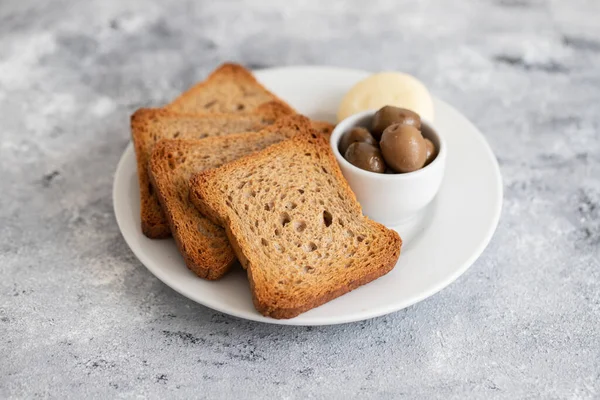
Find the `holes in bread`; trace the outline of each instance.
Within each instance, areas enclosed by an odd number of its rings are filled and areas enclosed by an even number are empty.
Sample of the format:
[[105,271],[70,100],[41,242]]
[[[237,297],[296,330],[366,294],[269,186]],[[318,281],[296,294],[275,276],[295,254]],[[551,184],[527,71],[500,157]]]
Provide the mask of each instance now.
[[316,139],[317,137],[318,136],[314,133],[311,133],[312,138]]
[[286,212],[284,212],[280,214],[280,222],[283,227],[284,227],[291,222],[291,219],[288,213]]
[[364,242],[362,241],[366,238],[364,236],[360,235],[358,236],[356,237],[358,238],[356,238],[359,243]]
[[349,268],[353,265],[353,261],[351,261],[347,262],[344,266],[344,268]]
[[272,211],[274,207],[274,203],[273,202],[269,202],[264,205],[264,210],[268,211]]
[[303,246],[303,250],[308,253],[308,252],[312,252],[316,250],[317,249],[317,245],[313,242],[309,242]]
[[256,197],[256,191],[252,190],[247,190],[246,192],[245,190],[244,196],[245,198]]
[[323,212],[323,221],[326,227],[329,227],[332,223],[333,218],[331,213],[329,211],[325,210]]
[[307,266],[309,265],[303,267],[304,274],[305,273],[311,274],[315,272],[315,269],[311,266]]
[[280,198],[281,200],[285,199],[287,195],[286,193],[282,193],[280,196]]
[[298,189],[298,191],[301,195],[305,193],[306,192],[302,189]]
[[309,152],[305,153],[304,155],[309,157],[313,155]]
[[280,235],[281,237],[281,232],[279,228],[276,228],[274,231],[275,236],[279,237]]
[[247,211],[249,210],[249,205],[248,204],[244,204],[244,210]]
[[180,132],[178,131],[176,131],[173,136],[174,139],[178,138],[180,136]]
[[303,221],[295,221],[294,224],[294,228],[297,232],[301,233],[302,232],[306,229],[306,223]]
[[339,218],[341,219],[338,219],[338,224],[342,227],[346,226],[344,224],[344,223],[343,219]]
[[292,210],[296,208],[297,206],[297,204],[293,202],[288,202],[285,204],[285,208],[289,210]]
[[209,102],[204,105],[204,108],[210,108],[218,102],[216,100],[212,100],[214,101]]
[[211,155],[210,155],[206,154],[208,155],[203,155],[201,158],[201,159],[206,160],[211,158]]
[[320,205],[324,205],[325,204],[323,200],[321,199],[319,199],[318,202]]
[[150,195],[152,195],[154,191],[154,189],[151,183],[149,183],[148,186],[148,191]]
[[289,262],[295,262],[297,260],[295,256],[291,255],[288,255],[287,258]]
[[236,109],[237,111],[241,111],[244,110],[245,106],[244,104],[237,104]]
[[274,243],[273,245],[276,251],[281,254],[285,252],[285,248],[280,244],[278,243]]
[[321,167],[322,171],[326,174],[329,174],[328,170],[326,168],[322,166]]
[[342,200],[346,199],[345,198],[342,194],[343,193],[339,192],[337,193],[339,198]]
[[261,238],[261,244],[264,246],[268,246],[269,242],[264,238]]
[[344,232],[345,236],[350,237],[350,238],[354,237],[354,235],[353,231],[348,229]]
[[257,229],[259,225],[259,221],[257,220],[256,219],[254,225]]

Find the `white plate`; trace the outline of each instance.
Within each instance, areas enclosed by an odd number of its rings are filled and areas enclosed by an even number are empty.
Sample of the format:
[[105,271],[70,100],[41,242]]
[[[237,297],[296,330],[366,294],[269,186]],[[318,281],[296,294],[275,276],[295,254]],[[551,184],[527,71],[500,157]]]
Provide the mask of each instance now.
[[[320,325],[346,323],[376,317],[399,310],[431,296],[457,279],[480,255],[490,240],[499,220],[502,201],[502,184],[498,164],[483,136],[464,116],[441,100],[435,98],[436,126],[447,141],[448,155],[445,177],[439,194],[423,215],[413,221],[410,225],[395,227],[403,239],[404,244],[398,264],[389,274],[352,292],[290,320],[277,320],[264,317],[254,310],[248,283],[242,268],[236,268],[220,281],[212,282],[200,279],[187,269],[172,240],[150,240],[142,234],[140,226],[140,209],[135,157],[131,143],[127,148],[118,165],[114,180],[113,197],[116,218],[124,238],[136,256],[156,277],[181,294],[201,304],[224,313],[247,319],[270,323],[296,325]],[[354,84],[369,74],[363,71],[325,67],[289,67],[257,71],[256,75],[262,83],[301,112],[312,118],[334,120],[338,105],[344,93]]]

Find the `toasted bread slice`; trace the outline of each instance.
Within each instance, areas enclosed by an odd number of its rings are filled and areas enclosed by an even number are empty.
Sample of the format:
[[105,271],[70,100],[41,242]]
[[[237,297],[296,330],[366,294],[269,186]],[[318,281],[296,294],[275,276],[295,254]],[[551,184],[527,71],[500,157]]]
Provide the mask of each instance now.
[[235,255],[229,244],[223,229],[215,225],[200,214],[190,201],[188,191],[190,179],[193,173],[216,167],[291,137],[302,131],[310,130],[310,121],[302,116],[296,115],[280,119],[274,124],[258,132],[197,140],[165,140],[158,143],[153,151],[149,164],[150,177],[168,221],[170,229],[188,268],[202,278],[217,279],[224,275],[235,260]]
[[275,122],[279,117],[290,114],[289,109],[278,102],[271,102],[259,106],[252,114],[212,114],[208,115],[180,114],[162,109],[141,109],[136,111],[131,118],[132,137],[136,154],[141,206],[141,220],[143,233],[150,238],[162,238],[170,236],[170,232],[167,222],[156,197],[150,184],[147,171],[147,163],[154,145],[162,139],[197,139],[214,136],[219,136],[244,132],[258,131]]
[[232,63],[225,63],[210,74],[206,80],[197,84],[182,94],[165,108],[171,111],[182,113],[247,113],[252,112],[261,105],[267,102],[276,101],[288,108],[288,112],[294,112],[292,108],[268,90],[258,82],[250,71],[240,65]]
[[256,309],[264,315],[276,318],[291,318],[320,305],[373,280],[389,272],[395,265],[400,254],[401,240],[397,233],[363,216],[360,206],[342,175],[328,143],[315,131],[298,136],[218,168],[197,174],[190,180],[190,196],[197,208],[217,224],[223,225],[240,262],[246,268]]

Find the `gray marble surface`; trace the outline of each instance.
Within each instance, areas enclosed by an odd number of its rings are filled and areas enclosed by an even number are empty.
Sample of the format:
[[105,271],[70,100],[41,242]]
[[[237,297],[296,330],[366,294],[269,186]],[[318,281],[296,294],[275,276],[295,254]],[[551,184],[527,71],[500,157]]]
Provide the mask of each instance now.
[[[55,1],[1,0],[0,15],[0,398],[111,398],[115,397],[182,398],[559,398],[600,399],[600,11],[599,1],[490,0],[252,1]],[[459,108],[484,132],[499,159],[505,187],[505,200],[499,228],[485,253],[464,276],[434,297],[400,312],[364,322],[330,327],[281,327],[238,320],[200,306],[163,285],[138,262],[121,237],[112,211],[111,186],[117,161],[129,140],[128,117],[139,106],[165,104],[225,59],[239,61],[254,68],[301,64],[324,64],[373,70],[398,69],[417,75],[438,95]]]

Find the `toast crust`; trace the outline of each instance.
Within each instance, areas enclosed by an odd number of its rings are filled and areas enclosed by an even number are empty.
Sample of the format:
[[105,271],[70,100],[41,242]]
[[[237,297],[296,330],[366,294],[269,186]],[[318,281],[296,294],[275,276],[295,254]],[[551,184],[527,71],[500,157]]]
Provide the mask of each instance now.
[[[312,131],[215,169],[196,174],[190,181],[190,197],[199,210],[216,223],[225,226],[227,236],[238,258],[247,271],[255,307],[261,314],[274,318],[291,318],[340,296],[389,272],[395,265],[399,256],[402,242],[397,233],[363,216],[361,208],[345,180],[329,147],[324,138]],[[242,204],[231,194],[241,194],[226,187],[240,181],[244,184],[246,175],[248,179],[265,178],[264,172],[274,165],[282,165],[293,159],[294,154],[304,154],[322,168],[331,185],[337,192],[335,202],[343,204],[346,215],[335,210],[335,217],[330,216],[328,228],[333,220],[343,227],[339,213],[345,220],[346,227],[352,226],[360,235],[351,232],[345,237],[339,233],[346,228],[338,228],[334,242],[349,243],[353,250],[336,250],[334,257],[329,255],[330,264],[325,265],[321,258],[326,256],[327,246],[318,234],[327,228],[318,227],[309,238],[311,247],[307,248],[299,241],[297,246],[309,253],[308,266],[296,257],[301,250],[291,253],[294,257],[286,261],[273,255],[273,250],[264,246],[290,246],[290,240],[278,241],[278,230],[292,229],[310,231],[314,225],[313,211],[320,209],[316,202],[314,208],[301,208],[304,214],[282,213],[287,219],[276,230],[275,236],[269,234],[273,221],[267,220],[264,226],[270,226],[269,232],[261,230],[264,225],[257,225],[258,232],[252,231],[252,219],[268,214],[255,211],[254,204],[250,202],[252,215],[243,216],[238,213],[238,206]],[[307,188],[323,177],[301,171],[303,177],[292,176],[292,170],[277,170],[277,175],[300,180]],[[325,195],[305,194],[304,200],[325,199],[324,204],[332,204]],[[265,210],[281,210],[276,200],[274,208],[265,203]],[[286,200],[291,201],[289,187],[287,193],[283,188],[276,193],[287,194]],[[257,193],[255,197],[264,202],[263,193]],[[303,237],[292,232],[292,238]],[[226,193],[233,198],[228,202]],[[318,154],[318,161],[313,158]]]

